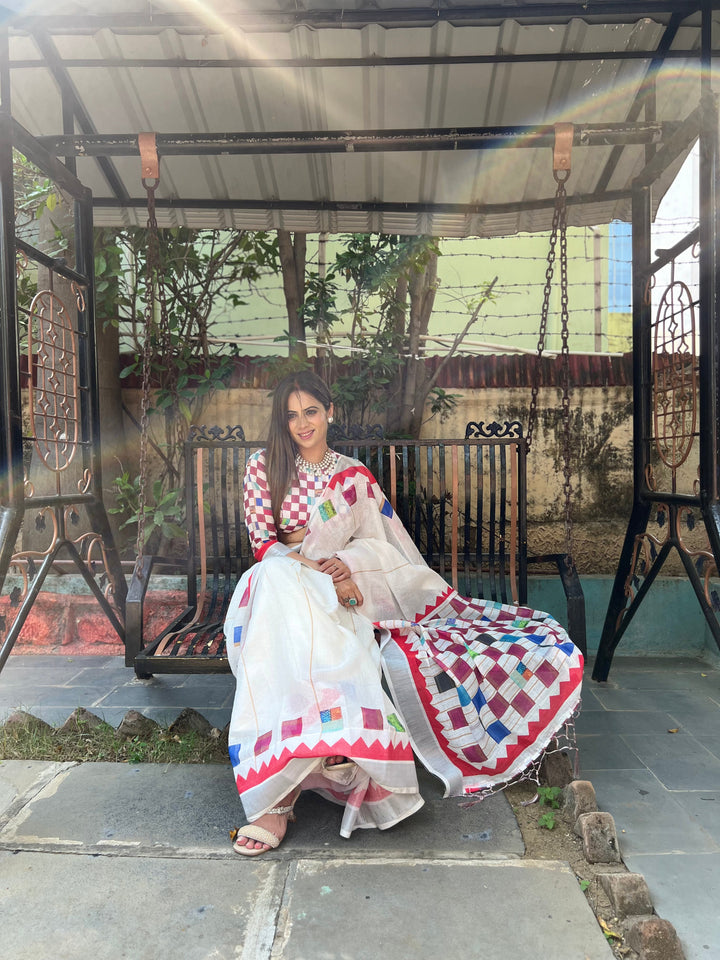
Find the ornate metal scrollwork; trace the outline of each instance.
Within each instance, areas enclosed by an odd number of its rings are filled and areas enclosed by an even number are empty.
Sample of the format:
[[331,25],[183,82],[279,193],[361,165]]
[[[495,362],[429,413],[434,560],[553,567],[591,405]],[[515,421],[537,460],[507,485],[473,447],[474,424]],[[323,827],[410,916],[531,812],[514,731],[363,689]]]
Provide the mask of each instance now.
[[673,281],[664,291],[654,320],[653,369],[654,426],[655,444],[660,459],[672,470],[674,488],[677,470],[689,456],[696,435],[698,375],[696,348],[695,308],[690,289],[682,281]]
[[329,443],[349,441],[380,440],[385,439],[383,427],[379,424],[371,424],[367,425],[359,424],[346,424],[336,422],[330,425],[328,429],[327,439]]
[[83,312],[86,308],[85,291],[79,284],[73,281],[71,284],[72,293],[74,294],[78,311]]
[[66,469],[74,458],[78,444],[79,414],[79,389],[77,369],[77,339],[63,302],[53,291],[43,290],[36,295],[31,304],[28,328],[28,361],[33,374],[30,380],[30,419],[37,452],[43,464],[50,470],[57,473]]
[[194,442],[209,441],[245,441],[245,436],[243,428],[239,425],[222,427],[218,426],[191,425],[189,429],[188,440]]
[[523,426],[520,421],[515,421],[506,421],[502,424],[496,421],[484,422],[469,421],[466,426],[465,431],[465,439],[523,439]]

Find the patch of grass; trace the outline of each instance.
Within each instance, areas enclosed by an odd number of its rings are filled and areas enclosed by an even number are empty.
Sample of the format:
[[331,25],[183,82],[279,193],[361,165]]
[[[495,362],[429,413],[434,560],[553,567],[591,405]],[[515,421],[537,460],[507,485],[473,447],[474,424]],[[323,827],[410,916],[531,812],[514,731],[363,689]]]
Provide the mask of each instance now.
[[134,738],[129,740],[121,738],[110,724],[103,723],[95,728],[79,722],[77,731],[67,732],[32,724],[0,727],[0,759],[38,760],[83,762],[98,761],[138,763],[206,763],[227,762],[227,750],[223,740],[203,737],[192,731],[183,736],[174,735],[161,728],[146,739]]

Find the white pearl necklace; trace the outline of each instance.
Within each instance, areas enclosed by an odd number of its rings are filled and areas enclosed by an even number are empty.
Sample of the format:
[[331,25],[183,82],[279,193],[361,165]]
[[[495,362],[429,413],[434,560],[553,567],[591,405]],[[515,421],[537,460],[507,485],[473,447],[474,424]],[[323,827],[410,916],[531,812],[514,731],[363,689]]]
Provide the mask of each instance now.
[[312,475],[319,476],[329,474],[334,467],[337,459],[337,454],[333,451],[327,448],[322,458],[319,462],[315,463],[307,461],[298,453],[295,461],[297,470]]

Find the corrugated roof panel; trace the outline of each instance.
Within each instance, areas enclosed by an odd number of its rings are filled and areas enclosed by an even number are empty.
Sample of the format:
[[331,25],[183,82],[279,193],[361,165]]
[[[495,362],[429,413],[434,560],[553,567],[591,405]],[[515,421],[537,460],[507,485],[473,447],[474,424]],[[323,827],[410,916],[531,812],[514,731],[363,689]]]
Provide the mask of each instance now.
[[[145,0],[56,2],[52,12],[88,13],[74,31],[49,31],[61,59],[98,59],[97,67],[67,66],[68,74],[95,129],[102,133],[137,133],[145,129],[174,134],[441,128],[522,125],[569,120],[579,124],[624,122],[632,110],[650,59],[619,61],[610,51],[654,51],[661,41],[668,17],[626,16],[627,22],[604,22],[600,11],[563,22],[561,2],[549,23],[525,23],[500,17],[493,23],[462,25],[444,21],[394,29],[374,23],[333,28],[264,23],[242,30],[239,19],[251,8],[242,0],[214,4],[205,30],[186,22],[176,28],[162,25],[162,12],[178,13],[176,2],[154,4],[154,22],[147,21]],[[439,230],[455,236],[547,228],[551,210],[501,208],[503,204],[531,203],[554,194],[550,149],[505,146],[496,150],[423,151],[269,154],[253,156],[163,157],[158,197],[290,205],[291,210],[158,211],[165,221],[266,227],[281,223],[291,229]],[[608,190],[626,190],[645,164],[645,146],[631,145],[618,152],[611,147],[575,147],[568,194],[591,196],[603,181]],[[38,136],[61,133],[61,105],[58,85],[46,69],[13,69],[13,115]],[[657,118],[681,121],[699,100],[697,64],[669,60],[656,76]],[[481,212],[297,209],[302,204],[491,204],[487,215]],[[430,63],[429,58],[504,55],[552,55],[565,51],[606,55],[578,62]],[[628,215],[628,200],[599,200],[569,209],[569,223],[581,225]],[[299,59],[311,66],[171,67],[179,59],[225,60],[229,57]],[[130,197],[142,197],[138,158],[115,157],[112,161]],[[79,174],[98,198],[112,197],[106,179],[93,158],[78,161]],[[366,63],[325,66],[314,63],[318,58],[355,58],[422,57],[429,61],[410,65]],[[35,43],[22,33],[11,36],[11,57],[16,60],[37,59]],[[677,51],[698,46],[697,17],[682,25],[672,45]],[[97,210],[97,223],[143,221],[142,211],[119,213],[104,206]],[[99,16],[138,15],[137,26],[93,27]],[[653,201],[657,205],[682,160],[681,156],[654,186]],[[168,67],[108,66],[106,60],[147,59],[169,63]],[[282,0],[256,0],[255,11],[282,11]],[[333,0],[322,5],[326,12],[343,8]],[[377,11],[402,6],[380,0]],[[401,5],[418,8],[416,0]]]

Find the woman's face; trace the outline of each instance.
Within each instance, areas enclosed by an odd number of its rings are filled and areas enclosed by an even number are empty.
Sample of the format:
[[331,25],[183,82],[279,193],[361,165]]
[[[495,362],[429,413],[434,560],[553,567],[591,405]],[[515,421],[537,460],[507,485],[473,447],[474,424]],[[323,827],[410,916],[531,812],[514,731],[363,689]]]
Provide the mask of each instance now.
[[324,454],[327,446],[328,416],[332,415],[332,405],[327,412],[322,403],[310,394],[303,391],[295,391],[288,397],[287,414],[287,422],[289,433],[301,456],[311,462],[319,462]]

